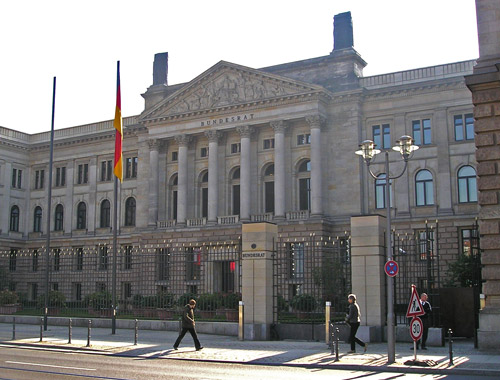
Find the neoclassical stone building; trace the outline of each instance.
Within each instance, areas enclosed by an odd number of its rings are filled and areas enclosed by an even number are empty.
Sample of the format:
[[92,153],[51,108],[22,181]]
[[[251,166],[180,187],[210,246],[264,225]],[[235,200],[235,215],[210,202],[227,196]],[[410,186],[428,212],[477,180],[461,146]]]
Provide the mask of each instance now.
[[[370,167],[380,180],[373,180],[355,151],[361,141],[371,138],[381,150],[390,149],[402,135],[411,135],[420,149],[415,152],[404,175],[392,183],[391,192],[394,229],[409,232],[421,230],[427,221],[439,220],[443,237],[442,254],[450,260],[466,248],[467,234],[478,213],[476,181],[476,166],[471,94],[465,84],[464,76],[472,74],[475,60],[459,62],[367,77],[362,75],[366,63],[353,47],[350,13],[336,16],[334,49],[325,48],[325,56],[258,69],[221,61],[187,83],[168,85],[167,52],[155,56],[153,84],[144,92],[145,106],[142,114],[124,119],[124,179],[119,192],[120,245],[159,246],[177,243],[198,246],[208,241],[237,241],[241,233],[241,222],[266,221],[276,223],[281,238],[295,238],[314,234],[329,236],[349,233],[351,216],[385,213],[383,160],[379,157]],[[51,211],[47,207],[50,132],[28,134],[1,127],[0,135],[0,249],[6,255],[14,249],[21,251],[44,247],[46,230],[50,227],[53,246],[67,248],[110,243],[113,208],[113,184],[112,167],[114,136],[112,120],[55,131],[55,139]],[[400,172],[403,165],[397,153],[391,153],[391,171]],[[47,226],[46,212],[51,212],[51,225]],[[76,295],[68,287],[68,299]],[[20,280],[16,286],[27,290]]]

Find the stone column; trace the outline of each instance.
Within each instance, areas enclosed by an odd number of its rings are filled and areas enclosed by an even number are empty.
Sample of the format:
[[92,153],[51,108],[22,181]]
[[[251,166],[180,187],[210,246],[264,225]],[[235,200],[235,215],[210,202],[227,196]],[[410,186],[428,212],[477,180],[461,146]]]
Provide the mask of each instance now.
[[311,215],[316,216],[320,216],[323,214],[322,199],[322,173],[321,162],[322,158],[321,153],[321,128],[326,122],[325,118],[319,115],[314,115],[316,116],[307,117],[306,120],[311,129],[311,152],[310,156],[311,166]]
[[158,218],[158,188],[159,166],[159,150],[160,142],[156,139],[148,140],[148,143],[150,151],[149,155],[150,161],[149,191],[149,211],[148,226],[155,226]]
[[209,141],[209,155],[208,160],[209,164],[208,173],[208,223],[213,224],[217,224],[218,204],[219,191],[218,164],[218,144],[221,136],[221,132],[216,130],[210,130],[205,132],[205,134]]
[[273,321],[273,262],[274,242],[277,237],[278,228],[275,224],[269,223],[250,223],[242,225],[242,299],[245,305],[244,324],[244,335],[246,340],[270,340],[270,327]]
[[385,217],[377,215],[372,215],[368,216],[351,217],[351,245],[352,291],[357,297],[357,301],[361,309],[361,321],[360,334],[366,339],[370,341],[380,341],[382,336],[382,329],[385,324],[386,297],[384,264],[385,266],[385,249],[384,236],[386,221]]
[[479,219],[481,238],[481,243],[482,278],[484,282],[482,288],[485,298],[485,306],[479,313],[478,345],[480,349],[500,349],[500,343],[500,194],[500,2],[493,0],[476,0],[476,11],[477,17],[480,57],[472,75],[466,77],[466,83],[472,93],[472,100],[474,105],[476,153],[480,212]]
[[237,128],[237,130],[240,134],[241,138],[240,143],[241,143],[240,162],[240,217],[242,221],[246,221],[250,220],[251,203],[250,186],[250,163],[251,159],[250,150],[250,139],[254,129],[248,126],[242,126]]
[[271,122],[271,126],[275,133],[275,146],[274,153],[275,151],[274,160],[275,172],[274,185],[275,189],[274,193],[275,201],[275,213],[274,217],[278,219],[285,219],[285,134],[286,124],[283,120],[279,121]]
[[178,153],[178,178],[177,213],[177,224],[182,225],[186,224],[187,210],[187,183],[188,161],[188,146],[192,139],[192,137],[184,134],[182,135],[177,135],[175,139],[179,146]]

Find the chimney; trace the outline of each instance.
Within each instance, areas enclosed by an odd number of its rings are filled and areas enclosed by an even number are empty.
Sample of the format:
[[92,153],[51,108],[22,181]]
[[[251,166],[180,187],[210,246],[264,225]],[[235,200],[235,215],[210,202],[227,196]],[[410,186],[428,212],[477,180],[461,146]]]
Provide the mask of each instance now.
[[334,51],[353,47],[353,30],[351,14],[350,12],[344,12],[334,16]]
[[168,52],[163,53],[159,53],[155,54],[154,60],[153,71],[153,85],[168,85]]

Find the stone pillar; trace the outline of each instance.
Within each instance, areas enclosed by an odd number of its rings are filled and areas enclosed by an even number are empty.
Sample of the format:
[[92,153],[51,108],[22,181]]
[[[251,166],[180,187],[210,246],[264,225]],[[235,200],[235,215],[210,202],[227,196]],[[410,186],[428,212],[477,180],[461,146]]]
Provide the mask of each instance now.
[[237,127],[237,130],[240,134],[241,138],[240,143],[241,143],[240,162],[240,217],[242,221],[250,221],[250,216],[251,199],[250,190],[250,163],[251,159],[250,148],[250,139],[253,132],[253,128],[247,126]]
[[275,192],[274,190],[275,208],[274,217],[278,219],[285,219],[285,133],[286,125],[284,121],[276,121],[270,123],[275,133],[274,165],[275,165],[274,182]]
[[270,327],[273,322],[273,261],[272,257],[274,249],[274,242],[277,237],[278,230],[276,225],[271,223],[248,223],[242,225],[242,298],[245,306],[244,323],[245,330],[244,335],[247,340],[270,340]]
[[178,178],[177,213],[177,224],[182,225],[186,224],[187,212],[187,184],[188,162],[188,146],[192,138],[193,137],[183,134],[175,137],[179,147],[178,152]]
[[160,144],[158,140],[154,139],[148,141],[150,152],[150,165],[149,188],[149,211],[148,226],[155,226],[158,219],[158,189],[159,167],[159,146]]
[[219,191],[218,164],[218,144],[221,136],[221,132],[214,130],[205,131],[205,134],[209,141],[209,154],[208,161],[209,165],[208,172],[208,223],[213,224],[217,224],[218,204]]
[[359,216],[351,218],[351,239],[352,291],[357,297],[357,301],[361,310],[361,326],[369,326],[369,328],[360,328],[362,335],[372,341],[380,341],[382,336],[382,330],[386,320],[385,314],[386,306],[385,274],[384,270],[385,260],[384,236],[386,221],[385,217],[377,215],[370,215],[368,216]]
[[481,236],[481,258],[483,266],[482,272],[483,286],[483,292],[485,296],[485,305],[479,315],[478,344],[480,349],[500,349],[500,192],[500,3],[496,0],[476,0],[476,4],[480,57],[472,75],[466,77],[466,83],[472,93],[472,100],[474,105],[476,154],[480,211],[479,216],[479,225]]
[[321,164],[322,160],[321,149],[321,128],[325,123],[325,119],[319,115],[314,115],[316,116],[307,117],[306,120],[311,129],[311,152],[310,156],[311,166],[311,215],[316,216],[320,216],[323,214],[322,199],[322,171]]

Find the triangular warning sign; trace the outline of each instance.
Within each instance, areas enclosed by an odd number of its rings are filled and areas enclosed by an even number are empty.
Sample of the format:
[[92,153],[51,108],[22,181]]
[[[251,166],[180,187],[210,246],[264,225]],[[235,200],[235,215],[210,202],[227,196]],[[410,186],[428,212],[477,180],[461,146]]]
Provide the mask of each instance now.
[[422,305],[417,293],[416,286],[412,285],[412,293],[410,301],[406,315],[406,317],[411,318],[420,316],[425,314],[425,312]]

